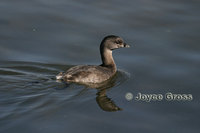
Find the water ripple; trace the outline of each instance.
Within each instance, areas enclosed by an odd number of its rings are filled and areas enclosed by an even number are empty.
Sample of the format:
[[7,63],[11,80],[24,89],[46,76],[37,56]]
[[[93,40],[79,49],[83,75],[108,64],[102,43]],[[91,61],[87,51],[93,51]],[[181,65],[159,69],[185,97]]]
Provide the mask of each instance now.
[[[64,71],[61,69],[70,67],[71,66],[64,65],[48,64],[24,62],[7,62],[3,64],[5,65],[0,65],[0,78],[4,80],[0,81],[1,86],[0,91],[0,102],[1,108],[0,119],[4,121],[4,122],[8,120],[14,116],[19,117],[23,116],[28,113],[35,112],[44,112],[50,108],[54,108],[58,105],[69,103],[74,101],[79,102],[85,102],[94,98],[97,95],[90,95],[86,94],[91,91],[87,87],[82,85],[72,84],[69,85],[65,83],[60,83],[55,81],[55,75],[60,71]],[[115,82],[114,86],[118,86],[129,78],[129,74],[125,71],[119,70],[115,78]],[[109,86],[108,88],[113,87],[113,85]]]

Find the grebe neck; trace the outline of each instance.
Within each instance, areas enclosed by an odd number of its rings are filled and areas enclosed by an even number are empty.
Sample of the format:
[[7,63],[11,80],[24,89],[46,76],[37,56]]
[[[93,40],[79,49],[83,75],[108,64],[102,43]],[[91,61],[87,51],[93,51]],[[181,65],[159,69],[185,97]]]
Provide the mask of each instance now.
[[102,64],[101,66],[107,67],[112,69],[113,72],[116,72],[116,68],[117,70],[116,65],[115,63],[112,55],[112,51],[110,49],[104,48],[105,49],[101,50],[101,54]]

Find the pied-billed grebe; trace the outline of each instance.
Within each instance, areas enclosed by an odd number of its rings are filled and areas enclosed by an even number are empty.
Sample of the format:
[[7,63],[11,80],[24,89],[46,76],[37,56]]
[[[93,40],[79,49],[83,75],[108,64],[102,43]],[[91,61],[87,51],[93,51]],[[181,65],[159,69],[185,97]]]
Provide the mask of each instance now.
[[94,65],[83,65],[75,66],[64,72],[59,73],[56,77],[56,79],[61,79],[67,82],[86,83],[100,83],[105,81],[112,77],[116,72],[117,70],[117,68],[112,56],[112,50],[125,47],[130,47],[128,44],[124,43],[123,39],[117,36],[113,35],[108,35],[110,36],[106,36],[102,41],[100,47],[100,51],[102,62],[102,64],[98,66]]

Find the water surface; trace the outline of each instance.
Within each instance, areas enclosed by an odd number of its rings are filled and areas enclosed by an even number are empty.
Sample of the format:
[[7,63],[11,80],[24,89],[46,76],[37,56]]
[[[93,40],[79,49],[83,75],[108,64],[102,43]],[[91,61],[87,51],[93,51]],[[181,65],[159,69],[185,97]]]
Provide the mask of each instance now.
[[[1,0],[0,5],[0,99],[0,132],[12,133],[17,132],[23,133],[32,132],[46,133],[83,132],[141,132],[143,133],[168,132],[196,133],[200,130],[199,126],[200,108],[199,104],[200,74],[200,38],[199,34],[200,28],[199,6],[200,4],[198,0],[133,0],[135,1],[128,0],[122,1],[118,0],[102,1],[59,0],[55,1],[51,0],[31,0],[27,1],[23,0],[13,1]],[[132,47],[128,49],[120,49],[113,52],[114,58],[119,69],[117,76],[108,83],[99,89],[75,84],[68,84],[55,81],[55,75],[61,71],[64,71],[77,64],[100,64],[99,45],[103,37],[109,34],[114,34],[122,37]],[[149,102],[133,100],[129,101],[124,97],[129,91],[134,96],[139,93],[150,94],[160,94],[164,95],[168,92],[175,94],[190,94],[194,97],[192,101],[165,101],[167,100]]]

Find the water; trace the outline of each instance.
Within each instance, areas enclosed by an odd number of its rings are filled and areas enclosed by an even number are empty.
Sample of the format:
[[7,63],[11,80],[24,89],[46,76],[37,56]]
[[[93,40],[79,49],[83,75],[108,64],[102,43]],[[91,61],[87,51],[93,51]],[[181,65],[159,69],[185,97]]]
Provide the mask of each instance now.
[[[30,132],[54,133],[73,132],[141,132],[145,133],[166,132],[187,132],[196,133],[200,130],[199,126],[200,108],[199,104],[200,74],[200,47],[198,44],[200,41],[199,33],[200,29],[199,6],[200,4],[198,0],[175,0],[171,1],[157,0],[98,1],[40,0],[34,0],[26,1],[24,0],[12,1],[1,0],[0,5],[0,99],[0,132],[12,133],[17,132],[23,133]],[[99,45],[102,38],[109,34],[114,34],[123,37],[126,42],[132,46],[128,49],[122,49],[114,51],[114,59],[119,69],[116,77],[102,87],[92,86],[86,86],[74,84],[66,84],[55,80],[56,74],[78,64],[100,64]],[[168,101],[166,100],[146,102],[133,99],[129,101],[124,97],[128,93],[132,93],[134,99],[138,93],[147,94],[160,94],[164,95],[169,92],[176,94],[191,94],[194,100],[178,101],[180,100]]]

